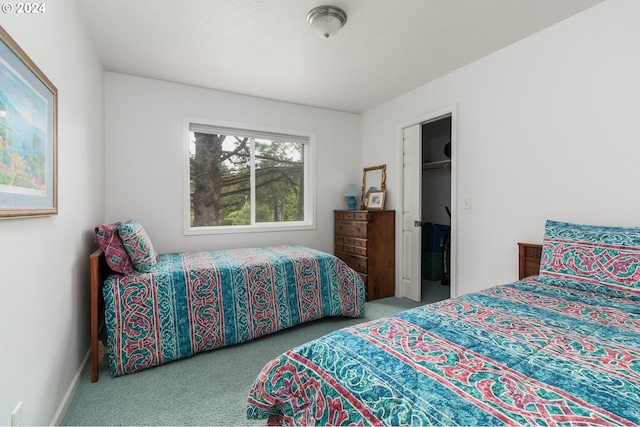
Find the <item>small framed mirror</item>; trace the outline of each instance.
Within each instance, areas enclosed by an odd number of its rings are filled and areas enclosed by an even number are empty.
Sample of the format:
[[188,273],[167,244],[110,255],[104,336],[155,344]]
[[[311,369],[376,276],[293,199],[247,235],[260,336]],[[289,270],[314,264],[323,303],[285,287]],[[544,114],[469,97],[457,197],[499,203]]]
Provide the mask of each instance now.
[[369,194],[372,191],[381,191],[385,190],[386,170],[386,164],[382,165],[364,168],[363,173],[363,181],[362,192],[361,209],[367,209]]

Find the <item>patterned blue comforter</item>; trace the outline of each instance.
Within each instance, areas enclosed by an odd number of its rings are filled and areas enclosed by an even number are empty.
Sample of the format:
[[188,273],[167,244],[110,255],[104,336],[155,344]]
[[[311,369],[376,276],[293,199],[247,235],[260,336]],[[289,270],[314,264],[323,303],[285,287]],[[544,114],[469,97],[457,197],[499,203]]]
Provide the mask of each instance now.
[[287,352],[265,366],[251,389],[248,401],[248,418],[268,418],[270,425],[634,425],[640,424],[640,298],[633,292],[615,296],[545,283],[537,278],[529,279],[406,311],[393,316],[345,328]]
[[112,275],[107,278],[103,287],[110,370],[112,376],[124,375],[211,349],[242,342],[305,322],[328,316],[342,316],[359,317],[363,315],[365,298],[363,281],[357,273],[336,257],[322,252],[298,246],[280,246],[275,247],[192,253],[159,254],[157,268],[149,273],[136,272],[125,275]]

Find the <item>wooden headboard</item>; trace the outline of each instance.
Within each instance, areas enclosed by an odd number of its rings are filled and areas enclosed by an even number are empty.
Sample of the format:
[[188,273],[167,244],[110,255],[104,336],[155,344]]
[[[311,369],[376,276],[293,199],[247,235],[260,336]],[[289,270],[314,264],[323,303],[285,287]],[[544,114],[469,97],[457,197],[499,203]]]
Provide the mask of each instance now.
[[104,301],[102,293],[102,287],[105,279],[112,271],[107,264],[103,251],[99,248],[90,255],[90,269],[91,273],[90,281],[91,331],[92,382],[97,382],[99,377],[100,345],[99,347],[100,332],[104,324]]
[[538,244],[524,243],[518,243],[519,249],[519,280],[529,276],[539,274],[540,263],[542,252],[542,245]]

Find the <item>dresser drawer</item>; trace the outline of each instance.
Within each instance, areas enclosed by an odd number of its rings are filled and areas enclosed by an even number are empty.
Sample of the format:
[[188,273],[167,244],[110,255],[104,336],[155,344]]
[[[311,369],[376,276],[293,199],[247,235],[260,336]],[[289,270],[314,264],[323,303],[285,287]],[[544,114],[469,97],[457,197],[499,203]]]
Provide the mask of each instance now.
[[354,246],[356,246],[358,248],[367,248],[367,239],[355,238],[354,239]]
[[[345,252],[365,257],[367,256],[367,248],[365,247],[359,247],[354,245],[350,245],[344,244],[341,250],[345,251]],[[337,246],[336,249],[338,249]]]
[[335,250],[335,255],[339,258],[343,260],[347,265],[360,273],[365,274],[367,273],[367,258],[365,257],[342,251]]
[[367,256],[367,250],[366,246],[364,247],[354,246],[352,252],[357,255],[359,255],[365,257]]
[[354,217],[353,219],[357,221],[367,221],[367,212],[356,212],[355,214],[354,212]]
[[367,248],[358,247],[351,245],[342,245],[342,249],[337,247],[334,249],[339,250],[343,250],[343,251],[348,253],[365,257],[367,256]]
[[367,223],[358,221],[336,220],[335,223],[335,233],[340,234],[346,236],[350,236],[363,238],[367,238]]

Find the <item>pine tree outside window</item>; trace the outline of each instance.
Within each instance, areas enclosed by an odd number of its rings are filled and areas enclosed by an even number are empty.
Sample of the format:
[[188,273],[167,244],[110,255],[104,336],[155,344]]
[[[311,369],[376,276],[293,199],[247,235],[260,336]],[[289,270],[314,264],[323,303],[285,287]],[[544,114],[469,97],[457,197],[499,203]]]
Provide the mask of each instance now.
[[186,121],[188,161],[186,165],[188,185],[185,210],[185,234],[232,233],[236,232],[297,230],[315,228],[313,156],[315,135],[307,132],[259,128],[237,124],[220,124],[191,119]]

